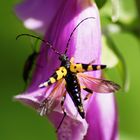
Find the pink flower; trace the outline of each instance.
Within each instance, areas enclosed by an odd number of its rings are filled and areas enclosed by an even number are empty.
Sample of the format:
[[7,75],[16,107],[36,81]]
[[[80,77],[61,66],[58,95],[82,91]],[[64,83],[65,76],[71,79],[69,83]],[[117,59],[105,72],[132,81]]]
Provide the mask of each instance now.
[[[74,57],[76,62],[81,63],[88,63],[94,60],[96,64],[100,64],[101,50],[101,40],[100,23],[98,11],[97,7],[89,0],[60,0],[58,3],[58,0],[45,0],[47,1],[39,0],[41,1],[33,0],[27,0],[16,7],[17,14],[24,22],[24,24],[27,28],[39,31],[43,31],[45,35],[44,39],[54,46],[60,53],[64,53],[66,46],[68,40],[72,31],[77,24],[82,20],[87,17],[92,17],[96,18],[87,20],[78,27],[74,33],[71,39],[68,50],[67,54],[69,58]],[[67,93],[66,100],[64,106],[68,115],[67,115],[62,124],[58,132],[58,139],[61,140],[102,140],[117,140],[118,133],[117,126],[117,115],[115,101],[113,93],[107,94],[100,94],[94,93],[92,97],[88,100],[83,102],[86,113],[86,119],[82,119],[78,113],[73,103],[68,94]],[[63,82],[58,88],[58,83],[46,88],[40,89],[38,87],[40,84],[48,79],[60,65],[60,62],[56,53],[42,44],[41,49],[41,53],[38,57],[37,63],[38,63],[44,67],[36,67],[31,84],[25,93],[17,96],[15,98],[23,103],[27,104],[38,110],[41,102],[49,96],[53,92],[55,96],[61,94],[63,88],[65,90]],[[50,111],[47,116],[54,125],[57,128],[63,116],[59,103],[60,103],[60,98],[57,98],[53,103]],[[88,73],[98,79],[102,73],[99,71],[96,71]],[[83,98],[87,93],[84,91],[81,92]],[[57,87],[57,91],[55,90]]]

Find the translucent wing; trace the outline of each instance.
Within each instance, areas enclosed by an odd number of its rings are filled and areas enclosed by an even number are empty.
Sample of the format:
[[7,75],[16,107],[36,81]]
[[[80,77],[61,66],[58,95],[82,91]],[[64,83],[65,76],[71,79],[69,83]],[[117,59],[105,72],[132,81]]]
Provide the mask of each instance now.
[[40,105],[39,112],[41,116],[43,116],[49,113],[55,109],[53,108],[56,108],[60,102],[62,98],[62,97],[66,90],[65,87],[65,81],[66,80],[62,79],[58,81],[57,81],[53,88],[51,92],[48,96],[48,97],[43,100]]
[[100,93],[108,93],[115,92],[120,89],[120,86],[117,84],[111,81],[102,79],[95,78],[86,74],[82,73],[78,73],[77,75],[80,83],[81,85],[85,86],[95,92]]

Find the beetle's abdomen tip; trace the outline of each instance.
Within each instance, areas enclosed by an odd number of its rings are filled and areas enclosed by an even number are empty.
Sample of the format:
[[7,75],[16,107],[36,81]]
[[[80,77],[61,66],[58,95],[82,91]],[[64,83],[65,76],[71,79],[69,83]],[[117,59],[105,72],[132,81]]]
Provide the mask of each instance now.
[[80,116],[84,119],[85,119],[85,113],[84,112],[80,112]]

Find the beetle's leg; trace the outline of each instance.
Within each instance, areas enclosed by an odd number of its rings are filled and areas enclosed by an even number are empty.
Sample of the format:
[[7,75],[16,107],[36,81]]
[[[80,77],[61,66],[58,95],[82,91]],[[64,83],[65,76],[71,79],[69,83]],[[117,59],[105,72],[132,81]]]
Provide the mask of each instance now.
[[84,100],[86,100],[90,98],[93,93],[94,92],[90,89],[84,86],[81,87],[81,88],[89,93],[85,96]]
[[59,124],[56,131],[57,133],[62,124],[64,120],[64,119],[66,116],[67,115],[64,107],[64,102],[66,98],[66,91],[65,91],[62,98],[61,103],[61,108],[63,112],[64,115],[63,115],[62,119]]
[[93,94],[94,93],[89,93],[85,96],[84,100],[86,100],[90,98]]

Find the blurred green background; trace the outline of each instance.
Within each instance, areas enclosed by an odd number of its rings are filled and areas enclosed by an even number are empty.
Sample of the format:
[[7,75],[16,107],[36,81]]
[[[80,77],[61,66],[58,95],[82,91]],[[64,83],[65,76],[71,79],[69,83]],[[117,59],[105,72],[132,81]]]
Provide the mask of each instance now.
[[[22,105],[18,102],[13,102],[12,100],[13,96],[21,92],[24,87],[24,83],[22,79],[22,71],[24,63],[27,57],[32,51],[30,47],[26,47],[30,45],[29,40],[25,39],[21,39],[20,41],[16,41],[15,38],[18,34],[23,33],[32,33],[24,28],[22,22],[15,16],[14,11],[14,5],[20,0],[11,0],[7,1],[0,1],[0,16],[1,20],[0,25],[0,68],[0,86],[1,84],[0,93],[0,140],[37,140],[44,139],[49,140],[51,135],[51,140],[56,139],[55,132],[52,126],[47,119],[41,117],[34,111]],[[109,38],[113,43],[113,47],[106,43],[115,54],[118,59],[119,63],[114,67],[106,71],[106,75],[112,80],[119,82],[118,81],[122,84],[124,79],[126,85],[128,81],[126,77],[129,77],[129,89],[125,93],[123,89],[116,95],[118,105],[119,117],[119,122],[120,140],[140,140],[140,89],[139,91],[140,83],[140,38],[140,5],[138,0],[134,1],[135,0],[122,0],[120,4],[121,4],[119,21],[115,23],[112,23],[111,18],[111,4],[109,0],[100,10],[102,27],[105,36],[106,34],[106,30],[110,31]],[[113,24],[113,29],[116,29],[115,33],[110,30]]]

